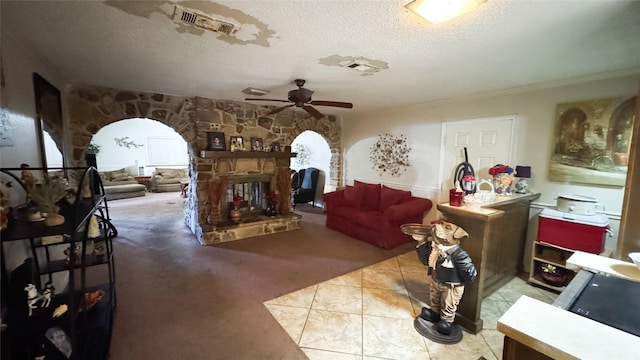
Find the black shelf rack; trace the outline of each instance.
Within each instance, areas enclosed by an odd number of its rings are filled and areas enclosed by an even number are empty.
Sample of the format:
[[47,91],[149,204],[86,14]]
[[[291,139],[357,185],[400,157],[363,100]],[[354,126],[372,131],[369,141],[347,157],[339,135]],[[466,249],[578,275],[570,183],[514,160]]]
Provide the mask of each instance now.
[[[7,228],[0,233],[2,256],[2,292],[12,289],[5,283],[13,281],[6,271],[5,244],[17,241],[27,242],[33,263],[35,285],[41,290],[43,280],[54,282],[53,274],[67,275],[68,280],[63,291],[56,290],[49,307],[35,309],[30,317],[26,310],[26,304],[4,301],[3,295],[3,320],[8,326],[3,333],[3,348],[8,347],[10,353],[3,351],[3,358],[32,358],[43,355],[48,359],[67,358],[45,335],[47,329],[60,328],[67,335],[72,349],[70,359],[107,359],[116,305],[116,278],[112,239],[117,236],[117,231],[110,221],[107,201],[102,183],[95,167],[83,168],[29,168],[34,172],[41,171],[45,176],[51,171],[57,170],[65,174],[72,170],[82,174],[77,180],[76,195],[70,201],[65,199],[58,202],[60,209],[59,213],[65,217],[65,222],[58,226],[46,226],[43,221],[31,222],[28,218],[27,202],[12,209]],[[23,170],[19,168],[1,168],[1,172],[22,186],[25,194],[24,184],[16,174]],[[89,225],[95,216],[100,235],[88,238]],[[99,301],[89,304],[86,300],[88,295],[100,290],[103,295]],[[63,304],[69,309],[60,317],[52,317],[54,309]],[[100,255],[96,254],[96,244],[101,244],[104,250]],[[60,256],[60,249],[68,249],[67,256]],[[90,190],[90,196],[83,197],[84,190]],[[87,274],[88,268],[95,268],[91,274]],[[79,255],[74,251],[76,247],[80,250]]]

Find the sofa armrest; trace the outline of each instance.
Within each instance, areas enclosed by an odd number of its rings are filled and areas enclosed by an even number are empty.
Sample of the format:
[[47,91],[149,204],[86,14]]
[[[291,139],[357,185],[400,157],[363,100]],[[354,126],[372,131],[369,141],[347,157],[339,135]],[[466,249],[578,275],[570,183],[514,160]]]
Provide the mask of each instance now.
[[325,209],[328,211],[335,207],[340,206],[346,203],[344,196],[344,190],[340,189],[335,191],[323,194],[323,201],[325,205]]
[[423,217],[424,213],[429,211],[432,207],[432,201],[428,199],[414,197],[409,201],[391,206],[382,213],[382,217],[388,220],[396,222],[400,220],[407,219],[415,218],[419,217],[420,219]]

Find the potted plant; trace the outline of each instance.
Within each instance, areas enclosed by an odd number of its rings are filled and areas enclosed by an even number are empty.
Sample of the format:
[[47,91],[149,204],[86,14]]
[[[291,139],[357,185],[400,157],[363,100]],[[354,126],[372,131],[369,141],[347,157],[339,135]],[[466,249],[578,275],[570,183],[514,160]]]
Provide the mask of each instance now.
[[58,178],[50,178],[46,176],[41,184],[37,184],[32,191],[31,198],[36,204],[37,209],[46,214],[44,224],[48,226],[55,226],[63,224],[65,220],[62,215],[58,214],[59,208],[57,204],[66,195],[66,187],[63,181]]

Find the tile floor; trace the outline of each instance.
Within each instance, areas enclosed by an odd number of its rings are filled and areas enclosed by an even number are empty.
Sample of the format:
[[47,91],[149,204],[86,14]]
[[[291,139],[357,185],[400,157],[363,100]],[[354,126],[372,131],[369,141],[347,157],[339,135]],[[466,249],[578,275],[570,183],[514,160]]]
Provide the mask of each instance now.
[[496,330],[497,320],[521,295],[526,295],[551,304],[558,294],[530,285],[520,278],[515,278],[483,301],[481,316],[484,321],[483,330],[475,335],[465,331],[461,342],[454,345],[444,345],[433,342],[418,334],[413,327],[413,320],[428,300],[425,269],[413,251],[268,301],[264,303],[274,317],[311,360],[354,360],[391,359],[405,360],[412,359],[428,360],[445,359],[502,359],[503,335]]

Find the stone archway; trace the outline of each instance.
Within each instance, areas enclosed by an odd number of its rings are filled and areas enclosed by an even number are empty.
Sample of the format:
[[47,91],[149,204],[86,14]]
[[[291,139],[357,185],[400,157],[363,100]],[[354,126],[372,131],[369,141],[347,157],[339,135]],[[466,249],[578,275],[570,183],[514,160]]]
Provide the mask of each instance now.
[[181,135],[188,145],[190,157],[193,157],[193,146],[196,137],[195,126],[195,99],[156,94],[151,94],[96,87],[72,87],[66,97],[68,120],[69,138],[71,142],[68,147],[71,151],[67,158],[73,166],[81,166],[84,162],[84,155],[87,147],[93,135],[103,127],[117,121],[133,118],[145,118],[158,121],[172,128]]
[[132,118],[144,118],[158,121],[174,129],[188,144],[190,178],[188,204],[189,209],[185,213],[185,222],[202,243],[203,210],[199,208],[199,203],[207,197],[206,183],[215,177],[215,171],[212,161],[201,156],[201,152],[207,148],[207,132],[212,131],[223,132],[226,136],[260,137],[264,139],[265,143],[278,142],[284,146],[289,146],[295,137],[306,130],[311,130],[321,135],[327,142],[331,150],[330,173],[330,184],[337,187],[342,185],[342,167],[341,122],[334,116],[316,119],[301,111],[286,110],[274,115],[265,116],[274,107],[224,100],[218,100],[199,97],[182,97],[88,86],[70,86],[66,93],[67,135],[69,153],[65,156],[71,166],[83,166],[86,149],[93,135],[104,126],[120,120]]
[[292,134],[292,140],[305,131],[310,130],[315,132],[324,138],[329,146],[331,153],[329,179],[330,177],[330,185],[338,187],[342,185],[342,158],[341,135],[341,127],[338,120],[333,116],[330,116],[320,119],[309,118],[298,120],[294,123]]

